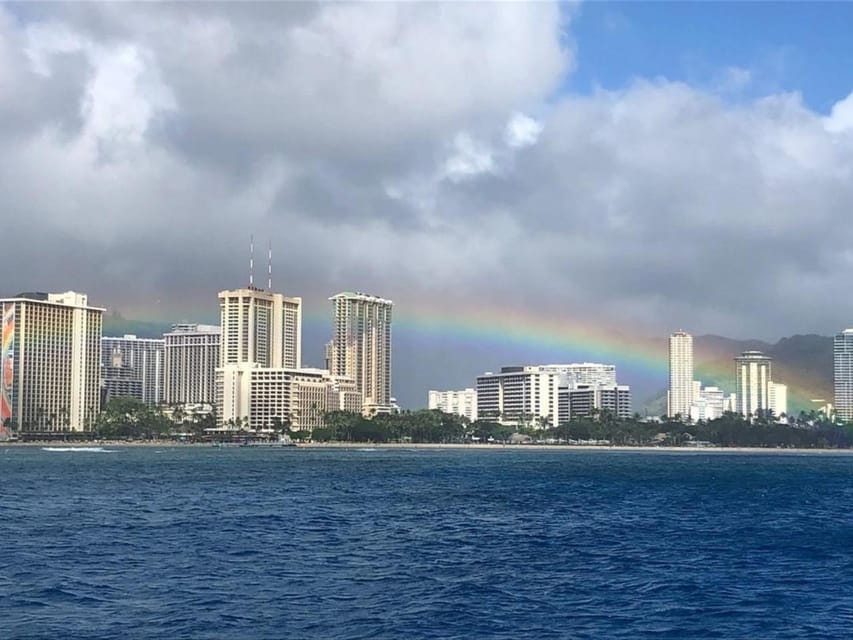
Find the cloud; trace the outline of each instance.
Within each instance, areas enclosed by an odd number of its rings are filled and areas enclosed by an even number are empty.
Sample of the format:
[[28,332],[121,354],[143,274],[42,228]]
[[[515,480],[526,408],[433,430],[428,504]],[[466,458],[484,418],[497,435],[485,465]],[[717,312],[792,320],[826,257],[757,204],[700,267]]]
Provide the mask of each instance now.
[[[213,319],[216,290],[245,283],[247,236],[274,241],[274,280],[285,292],[303,296],[310,310],[326,310],[326,297],[338,289],[356,288],[392,297],[402,315],[416,307],[450,315],[455,309],[523,306],[549,316],[616,325],[637,332],[665,333],[675,326],[742,337],[831,331],[851,323],[853,303],[837,293],[848,288],[853,234],[846,220],[853,207],[853,96],[839,101],[828,115],[815,112],[795,93],[770,93],[756,100],[730,99],[731,88],[758,81],[736,69],[721,71],[726,87],[639,79],[623,89],[582,95],[560,93],[573,67],[570,15],[548,3],[448,4],[431,3],[31,4],[0,7],[0,213],[5,241],[0,263],[9,290],[81,288],[97,303],[124,310],[162,299],[158,314],[169,319]],[[418,400],[401,372],[397,393],[409,404]],[[470,363],[473,370],[502,363]]]

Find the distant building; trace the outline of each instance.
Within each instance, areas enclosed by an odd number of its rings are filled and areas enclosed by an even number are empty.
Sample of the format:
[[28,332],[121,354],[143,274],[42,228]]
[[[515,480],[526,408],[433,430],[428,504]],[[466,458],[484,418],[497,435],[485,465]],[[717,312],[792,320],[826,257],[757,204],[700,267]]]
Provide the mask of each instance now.
[[44,433],[91,430],[100,411],[100,370],[103,309],[89,306],[86,295],[73,292],[59,293],[24,293],[12,298],[0,299],[0,312],[2,316],[2,375],[0,379],[0,426],[5,429],[16,428],[22,432]]
[[213,405],[215,396],[215,378],[220,356],[220,327],[216,326],[190,323],[172,325],[172,330],[164,335],[164,403],[168,405]]
[[238,365],[230,365],[221,369],[222,383],[218,388],[219,423],[223,425],[240,425],[255,429],[279,428],[288,425],[295,430],[310,430],[323,425],[324,415],[331,411],[344,411],[357,412],[361,410],[362,399],[353,380],[334,376],[324,369],[295,369],[262,367],[256,364],[246,363]]
[[757,415],[761,411],[765,411],[771,408],[770,400],[771,368],[772,359],[759,351],[752,350],[743,352],[741,356],[735,357],[736,381],[736,393],[738,404],[738,413],[748,417]]
[[127,334],[122,337],[103,337],[101,342],[102,370],[104,392],[107,398],[119,395],[137,398],[149,406],[157,406],[163,402],[164,371],[164,340],[140,338],[134,335]]
[[713,387],[705,387],[700,389],[690,408],[689,417],[694,421],[704,421],[713,420],[721,417],[727,409],[727,401],[725,393],[721,388]]
[[503,367],[499,373],[486,373],[477,377],[477,414],[479,419],[494,419],[506,424],[547,424],[556,425],[558,420],[559,388],[578,385],[610,387],[616,386],[615,366],[595,363],[575,363],[570,364],[535,365]]
[[332,375],[354,380],[363,402],[363,412],[367,414],[392,412],[391,395],[391,343],[392,301],[363,293],[343,292],[329,298],[333,305],[333,336],[326,348],[327,366]]
[[440,391],[430,390],[428,393],[428,408],[431,410],[437,409],[446,413],[454,414],[466,417],[473,422],[477,419],[477,397],[476,390],[472,388],[467,388],[462,390]]
[[667,397],[667,415],[671,417],[679,416],[688,417],[694,396],[693,365],[693,339],[691,335],[681,331],[672,334],[669,339],[669,387]]
[[777,418],[788,413],[787,398],[787,386],[780,383],[776,383],[771,381],[769,385],[769,408]]
[[836,334],[834,341],[833,357],[834,361],[834,404],[837,419],[846,422],[853,421],[853,327]]
[[632,417],[632,405],[630,387],[626,385],[603,385],[574,384],[560,387],[558,391],[558,401],[557,424],[563,424],[577,417],[587,417],[603,412],[608,412],[617,418],[626,419]]

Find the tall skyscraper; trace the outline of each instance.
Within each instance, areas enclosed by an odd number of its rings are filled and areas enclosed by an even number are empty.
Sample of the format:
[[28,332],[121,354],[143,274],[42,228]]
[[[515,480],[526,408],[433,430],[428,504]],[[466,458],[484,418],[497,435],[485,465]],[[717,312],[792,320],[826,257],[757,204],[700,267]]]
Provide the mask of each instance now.
[[679,415],[685,418],[689,416],[694,393],[693,374],[693,340],[690,334],[680,331],[672,334],[669,339],[669,388],[667,396],[667,415],[673,417]]
[[251,286],[243,289],[223,291],[218,294],[220,304],[221,322],[220,367],[236,364],[253,363],[263,367],[301,368],[302,299],[298,297],[288,297]]
[[126,395],[137,398],[150,406],[157,406],[163,402],[164,350],[164,340],[139,338],[134,335],[127,334],[122,337],[102,337],[102,366],[104,390],[107,396]]
[[846,422],[853,421],[853,327],[836,334],[834,341],[834,397],[835,409],[837,418]]
[[88,306],[87,295],[72,292],[60,293],[23,293],[13,298],[0,299],[3,323],[2,360],[2,379],[0,383],[0,424],[31,433],[49,433],[67,430],[84,431],[92,428],[100,410],[100,385],[101,339],[103,309]]
[[332,375],[346,377],[354,380],[358,391],[362,394],[364,412],[383,412],[391,410],[391,339],[392,301],[362,293],[342,292],[330,298],[333,304],[334,324],[333,338],[327,349],[328,366]]
[[771,409],[770,396],[770,387],[772,379],[771,370],[772,359],[759,351],[744,351],[741,356],[735,357],[736,379],[736,393],[738,412],[746,417],[755,416],[758,412]]
[[206,404],[213,405],[215,397],[215,378],[220,356],[220,327],[216,326],[195,324],[178,324],[173,326],[171,332],[164,334],[164,402],[169,405]]

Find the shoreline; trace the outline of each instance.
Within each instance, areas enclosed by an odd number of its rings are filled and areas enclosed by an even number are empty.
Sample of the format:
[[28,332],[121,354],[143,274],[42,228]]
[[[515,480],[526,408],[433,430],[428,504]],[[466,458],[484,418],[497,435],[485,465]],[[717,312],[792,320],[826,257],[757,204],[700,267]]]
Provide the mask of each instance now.
[[[364,449],[410,450],[414,449],[435,450],[519,451],[551,451],[570,452],[575,451],[594,452],[683,453],[694,454],[701,453],[724,454],[772,454],[853,455],[853,449],[813,448],[714,447],[638,446],[519,444],[449,443],[382,443],[360,442],[328,442],[324,443],[301,443],[287,449],[311,449],[315,450]],[[212,443],[184,443],[172,441],[108,441],[75,442],[40,441],[32,442],[0,442],[0,448],[88,448],[100,447],[145,448],[213,448]],[[280,447],[257,447],[263,449],[276,449]],[[235,444],[227,448],[241,448]]]

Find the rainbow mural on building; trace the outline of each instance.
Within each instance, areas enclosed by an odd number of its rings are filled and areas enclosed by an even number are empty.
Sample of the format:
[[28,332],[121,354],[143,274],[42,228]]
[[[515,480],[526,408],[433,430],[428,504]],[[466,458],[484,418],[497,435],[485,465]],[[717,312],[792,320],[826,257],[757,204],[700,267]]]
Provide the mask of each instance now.
[[2,347],[0,347],[0,365],[2,369],[0,376],[0,435],[9,435],[9,423],[12,419],[14,368],[14,344],[15,322],[15,304],[9,305],[3,305],[2,316]]

